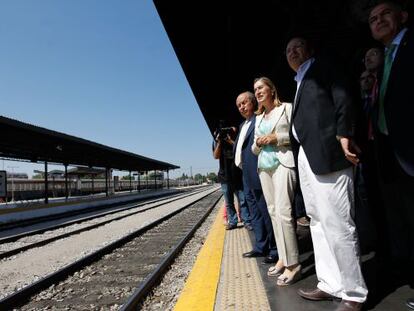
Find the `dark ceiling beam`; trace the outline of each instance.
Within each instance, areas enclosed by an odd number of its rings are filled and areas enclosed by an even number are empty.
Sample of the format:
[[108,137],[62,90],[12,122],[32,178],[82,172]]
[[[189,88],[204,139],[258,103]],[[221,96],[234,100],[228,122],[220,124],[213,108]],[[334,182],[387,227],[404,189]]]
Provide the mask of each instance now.
[[[357,75],[362,68],[361,59],[367,48],[376,44],[371,38],[366,20],[369,8],[373,4],[372,0],[255,0],[240,1],[232,0],[223,1],[215,0],[187,1],[153,0],[158,12],[202,113],[211,132],[217,127],[221,119],[227,121],[228,125],[238,125],[241,120],[235,105],[236,95],[245,90],[252,90],[254,77],[267,76],[274,81],[282,100],[292,102],[296,87],[293,79],[294,74],[287,64],[284,53],[287,41],[293,35],[305,35],[315,42],[319,53],[332,56],[342,60]],[[405,0],[411,14],[413,0]]]

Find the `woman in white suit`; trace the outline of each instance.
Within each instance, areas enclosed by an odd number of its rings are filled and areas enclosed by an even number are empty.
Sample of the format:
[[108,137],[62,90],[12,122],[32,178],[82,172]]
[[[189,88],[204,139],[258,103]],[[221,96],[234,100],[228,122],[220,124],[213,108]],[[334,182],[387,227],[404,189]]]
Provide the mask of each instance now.
[[277,285],[284,286],[291,284],[298,280],[301,275],[301,268],[298,257],[298,249],[292,209],[296,179],[294,168],[294,159],[290,144],[289,132],[292,107],[291,103],[282,103],[278,98],[275,86],[271,80],[265,77],[255,79],[254,86],[255,96],[259,104],[255,127],[255,139],[251,149],[258,157],[258,166],[259,176],[274,230],[279,257],[278,263],[269,269],[268,276],[278,276]]

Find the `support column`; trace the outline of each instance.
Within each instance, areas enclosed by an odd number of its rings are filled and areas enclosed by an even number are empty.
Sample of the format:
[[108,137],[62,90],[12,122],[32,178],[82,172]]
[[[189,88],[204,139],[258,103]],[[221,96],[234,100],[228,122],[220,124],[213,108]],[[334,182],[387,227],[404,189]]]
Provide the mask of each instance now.
[[45,184],[45,204],[48,204],[48,175],[48,164],[46,160],[45,163],[45,180],[44,178]]
[[169,171],[167,168],[167,189],[170,189],[169,182]]
[[93,196],[94,194],[94,174],[92,171],[91,178],[91,190]]
[[139,193],[141,190],[140,182],[140,178],[141,172],[138,171],[137,173],[138,173],[137,177],[138,175],[138,184],[137,189]]
[[155,170],[154,173],[154,190],[157,190],[158,186],[157,188],[157,170]]
[[146,188],[148,192],[148,171],[146,171]]
[[107,198],[108,196],[108,168],[106,168],[105,171],[105,191]]
[[130,187],[130,192],[132,192],[132,184],[131,171],[129,171],[129,175]]
[[69,165],[65,164],[64,167],[65,165],[65,196],[67,201],[69,194],[68,189],[68,185],[67,170],[67,166]]

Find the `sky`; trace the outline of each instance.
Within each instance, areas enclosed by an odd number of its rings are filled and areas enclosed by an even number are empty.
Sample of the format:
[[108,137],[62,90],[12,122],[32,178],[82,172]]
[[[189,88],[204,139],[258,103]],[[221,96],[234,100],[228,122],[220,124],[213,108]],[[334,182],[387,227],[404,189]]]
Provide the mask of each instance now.
[[[93,141],[148,157],[178,165],[182,168],[170,173],[170,177],[193,173],[217,172],[218,162],[212,158],[210,133],[152,1],[145,0],[0,0],[0,115]],[[33,169],[42,169],[44,165],[33,165],[21,162],[3,161],[0,167],[10,171],[23,172],[33,175]],[[51,166],[50,169],[62,169],[63,166]]]

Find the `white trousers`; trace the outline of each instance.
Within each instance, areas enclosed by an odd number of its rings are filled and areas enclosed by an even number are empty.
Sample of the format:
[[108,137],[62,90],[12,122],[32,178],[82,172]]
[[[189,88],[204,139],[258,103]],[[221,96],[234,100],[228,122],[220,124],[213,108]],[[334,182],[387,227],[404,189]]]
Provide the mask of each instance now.
[[266,171],[260,171],[259,176],[261,183],[263,192],[271,220],[275,237],[279,257],[285,266],[290,266],[298,263],[298,249],[295,228],[293,224],[294,221],[292,215],[292,204],[294,196],[294,189],[296,182],[295,169],[287,168],[280,164],[276,170]]
[[358,239],[355,225],[350,213],[354,201],[353,178],[353,171],[352,167],[332,173],[321,175],[315,175],[312,171],[302,147],[300,147],[298,161],[299,177],[307,214],[311,219],[310,228],[314,248],[316,272],[319,283],[317,287],[321,290],[342,299],[360,302],[365,302],[368,291],[361,272]]

